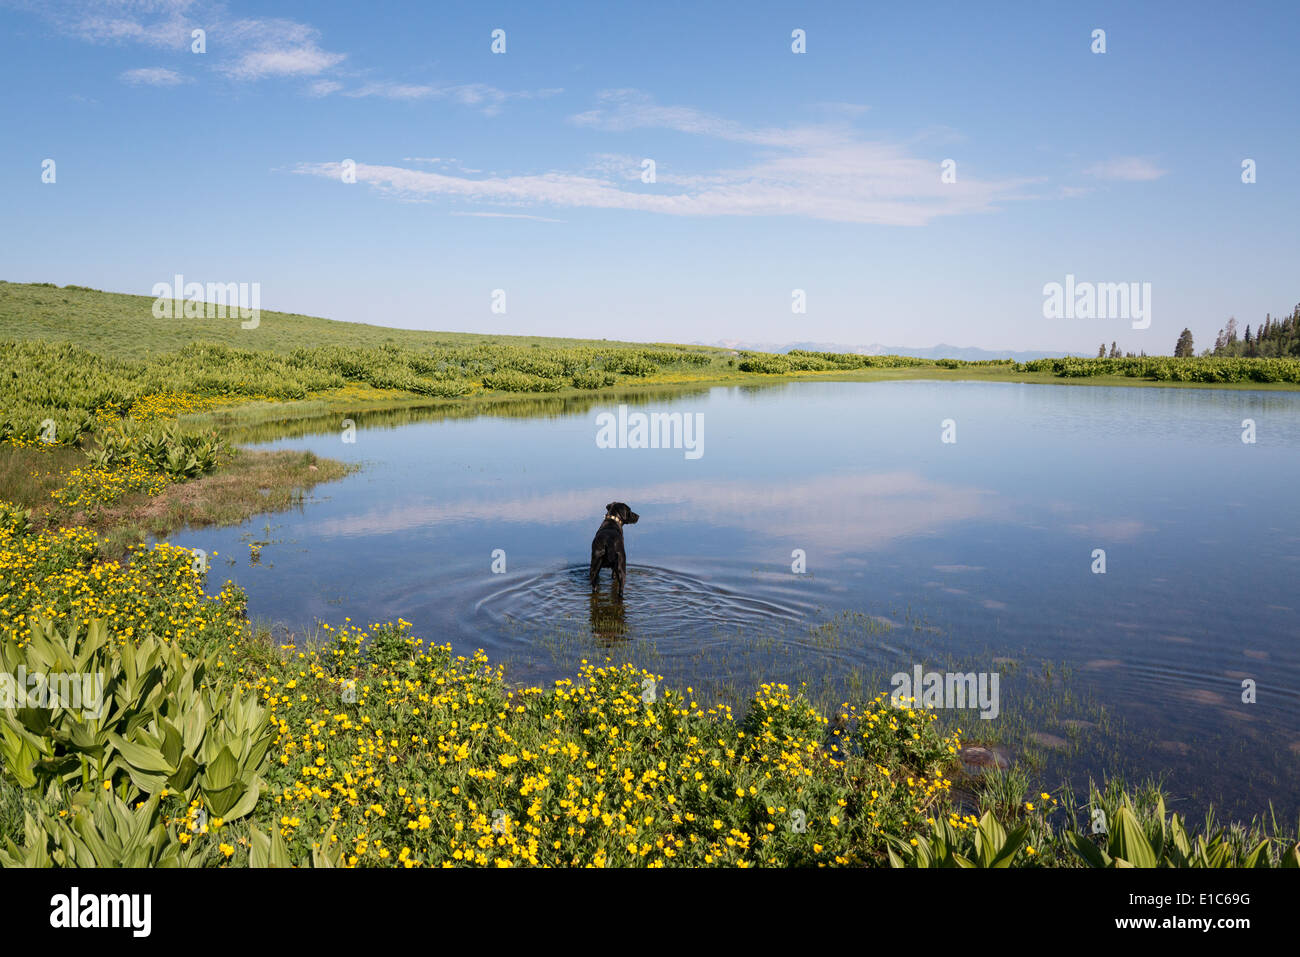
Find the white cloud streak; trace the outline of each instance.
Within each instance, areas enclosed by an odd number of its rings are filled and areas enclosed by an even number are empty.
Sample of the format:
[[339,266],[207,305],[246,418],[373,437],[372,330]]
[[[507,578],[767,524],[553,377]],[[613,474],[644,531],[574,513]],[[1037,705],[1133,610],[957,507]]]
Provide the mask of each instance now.
[[351,98],[362,98],[375,97],[399,101],[444,100],[480,110],[486,115],[497,115],[510,100],[528,100],[548,98],[564,92],[559,88],[546,88],[535,90],[507,91],[482,83],[452,85],[408,84],[385,82],[372,82],[354,89],[343,91],[341,95]]
[[307,25],[284,19],[244,19],[231,24],[221,35],[245,51],[235,61],[221,67],[229,76],[244,80],[255,80],[269,77],[314,76],[342,62],[346,55],[322,50],[318,45],[319,31]]
[[1100,179],[1132,182],[1153,181],[1166,175],[1168,171],[1157,166],[1151,159],[1132,156],[1116,158],[1094,164],[1085,170],[1086,174]]
[[[316,78],[304,89],[307,95],[319,98],[337,94],[355,98],[377,97],[400,101],[441,100],[477,110],[488,116],[498,115],[510,101],[542,99],[564,92],[560,88],[508,91],[484,83],[434,84],[373,81],[348,88],[336,71],[347,59],[347,54],[323,48],[320,30],[308,24],[284,18],[249,17],[232,19],[223,3],[206,0],[51,0],[30,7],[65,33],[91,43],[141,44],[189,53],[194,29],[204,30],[208,50],[196,61],[237,82],[253,82],[279,78]],[[152,79],[145,71],[128,71],[121,76],[127,83],[165,85],[179,72],[158,67]]]
[[[488,175],[473,177],[392,165],[357,164],[356,179],[399,199],[421,201],[445,198],[513,206],[540,205],[565,208],[621,209],[677,216],[790,216],[829,221],[886,225],[923,225],[938,217],[990,211],[1001,201],[1013,199],[1029,180],[995,182],[962,175],[957,183],[941,183],[939,161],[915,156],[902,144],[867,140],[842,125],[752,129],[689,107],[661,107],[631,90],[602,94],[598,108],[571,118],[578,125],[612,131],[654,128],[748,144],[760,151],[754,160],[744,165],[690,176],[663,170],[658,189],[631,182],[618,157],[603,155],[581,172],[548,171],[529,175]],[[297,173],[340,179],[338,162],[298,164]]]
[[123,81],[131,85],[165,87],[174,86],[191,81],[178,72],[166,68],[156,67],[153,68],[138,68],[125,71],[119,76]]

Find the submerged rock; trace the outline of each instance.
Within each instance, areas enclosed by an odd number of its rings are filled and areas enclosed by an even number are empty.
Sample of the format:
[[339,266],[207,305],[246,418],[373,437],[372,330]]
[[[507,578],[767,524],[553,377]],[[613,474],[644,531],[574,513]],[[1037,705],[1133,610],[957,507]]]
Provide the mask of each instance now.
[[975,775],[981,774],[993,769],[1004,770],[1010,767],[1011,761],[1009,753],[1004,747],[997,745],[971,745],[962,748],[958,753],[958,758],[964,770],[968,773]]

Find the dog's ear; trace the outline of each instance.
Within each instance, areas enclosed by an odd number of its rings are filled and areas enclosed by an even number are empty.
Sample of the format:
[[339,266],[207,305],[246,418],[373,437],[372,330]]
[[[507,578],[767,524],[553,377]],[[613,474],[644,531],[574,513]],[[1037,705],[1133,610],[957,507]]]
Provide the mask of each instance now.
[[606,513],[607,515],[614,514],[618,503],[610,502],[605,507]]

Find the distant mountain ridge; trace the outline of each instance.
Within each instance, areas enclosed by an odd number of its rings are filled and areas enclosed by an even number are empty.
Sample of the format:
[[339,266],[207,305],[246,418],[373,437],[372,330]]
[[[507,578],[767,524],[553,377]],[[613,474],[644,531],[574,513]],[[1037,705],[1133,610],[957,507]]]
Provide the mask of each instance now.
[[710,343],[697,341],[692,344],[739,350],[784,353],[795,350],[871,355],[896,355],[932,359],[950,358],[971,361],[998,359],[1012,359],[1020,362],[1044,358],[1059,358],[1069,356],[1085,356],[1081,353],[1062,351],[1049,352],[1039,351],[1000,351],[940,344],[932,347],[904,347],[875,344],[865,346],[815,342],[771,343],[748,342],[741,340],[720,340]]

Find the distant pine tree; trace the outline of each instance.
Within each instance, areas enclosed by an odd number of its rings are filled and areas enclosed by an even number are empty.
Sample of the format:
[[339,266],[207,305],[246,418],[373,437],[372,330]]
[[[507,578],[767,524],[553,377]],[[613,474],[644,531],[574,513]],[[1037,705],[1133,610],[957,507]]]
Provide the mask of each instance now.
[[1178,339],[1173,353],[1175,357],[1192,357],[1195,355],[1194,348],[1193,336],[1189,328],[1184,328]]
[[1231,317],[1217,336],[1213,349],[1204,354],[1226,356],[1300,357],[1300,305],[1296,305],[1291,315],[1274,319],[1269,313],[1258,329],[1252,332],[1251,327],[1247,326],[1244,340],[1238,338],[1236,319]]

